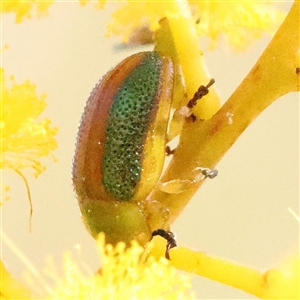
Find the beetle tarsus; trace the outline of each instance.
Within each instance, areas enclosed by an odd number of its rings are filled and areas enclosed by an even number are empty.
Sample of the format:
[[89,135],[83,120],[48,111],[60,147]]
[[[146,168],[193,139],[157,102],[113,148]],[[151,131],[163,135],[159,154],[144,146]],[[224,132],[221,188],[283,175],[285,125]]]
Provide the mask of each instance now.
[[173,155],[174,154],[176,149],[171,149],[170,146],[166,146],[165,148],[165,152],[167,156]]
[[176,237],[174,233],[170,231],[167,231],[163,229],[158,229],[152,232],[152,237],[158,235],[162,237],[167,240],[167,242],[165,256],[169,261],[170,259],[170,257],[169,252],[171,248],[177,247],[177,243],[175,237]]
[[187,107],[192,108],[196,105],[197,101],[209,93],[209,87],[210,87],[214,84],[215,80],[213,79],[212,78],[206,86],[201,85],[196,92],[191,100],[188,102]]
[[197,116],[196,115],[192,113],[190,116],[190,117],[193,123],[194,122],[197,120]]
[[200,169],[202,173],[205,177],[205,178],[209,178],[211,179],[215,178],[218,174],[218,170],[214,169],[204,168],[200,168]]

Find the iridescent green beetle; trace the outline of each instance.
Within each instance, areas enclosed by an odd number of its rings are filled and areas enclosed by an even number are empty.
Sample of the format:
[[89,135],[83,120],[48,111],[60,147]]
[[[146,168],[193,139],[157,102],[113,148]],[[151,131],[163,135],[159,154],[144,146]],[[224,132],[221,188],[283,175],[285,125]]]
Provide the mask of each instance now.
[[[115,244],[120,241],[127,243],[134,239],[144,246],[155,235],[159,235],[167,240],[167,246],[166,257],[169,258],[169,249],[176,246],[176,242],[172,233],[160,228],[151,228],[149,222],[149,203],[145,204],[149,195],[160,177],[164,163],[167,132],[171,109],[174,84],[174,66],[171,58],[163,55],[158,52],[144,52],[130,56],[105,75],[96,86],[88,99],[81,122],[79,130],[73,167],[73,182],[84,222],[91,234],[96,237],[100,232],[104,232],[108,243]],[[191,108],[195,105],[195,101],[208,93],[208,88],[213,82],[212,80],[206,87],[201,86],[187,106]],[[216,173],[204,168],[202,172],[205,177],[214,177]]]
[[107,242],[114,244],[120,241],[129,243],[133,238],[143,245],[151,239],[152,233],[147,221],[147,212],[143,207],[141,200],[145,199],[151,191],[158,180],[162,171],[165,155],[165,146],[173,89],[173,64],[171,59],[157,52],[143,52],[130,56],[106,74],[96,86],[88,99],[79,129],[73,167],[73,181],[83,219],[90,232],[95,238],[100,231],[105,233]]

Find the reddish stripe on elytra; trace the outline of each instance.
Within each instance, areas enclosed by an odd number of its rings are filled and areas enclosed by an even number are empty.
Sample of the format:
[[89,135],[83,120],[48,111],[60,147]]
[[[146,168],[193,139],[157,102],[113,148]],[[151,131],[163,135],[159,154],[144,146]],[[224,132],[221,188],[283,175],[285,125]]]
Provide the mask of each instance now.
[[106,122],[110,108],[112,104],[113,98],[116,92],[124,80],[136,65],[138,65],[145,55],[143,52],[129,57],[123,61],[116,67],[107,73],[96,86],[92,92],[88,100],[82,117],[78,135],[75,154],[73,164],[73,182],[76,192],[81,202],[85,199],[101,199],[110,200],[111,197],[106,193],[102,183],[102,178],[101,167],[104,149],[105,133]]

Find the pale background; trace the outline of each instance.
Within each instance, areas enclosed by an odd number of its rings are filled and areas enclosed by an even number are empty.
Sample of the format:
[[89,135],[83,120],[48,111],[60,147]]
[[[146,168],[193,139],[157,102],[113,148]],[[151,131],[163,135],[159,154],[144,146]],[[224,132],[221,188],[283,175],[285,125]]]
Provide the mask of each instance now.
[[[85,229],[81,221],[76,199],[72,191],[71,174],[72,159],[78,124],[87,98],[93,86],[103,74],[124,58],[140,49],[120,51],[116,46],[120,39],[104,37],[105,25],[110,17],[110,10],[96,11],[91,4],[85,7],[70,2],[54,4],[50,9],[48,17],[15,24],[13,15],[3,15],[2,43],[9,45],[9,49],[2,54],[2,62],[7,76],[13,74],[19,84],[28,79],[37,85],[38,95],[46,92],[48,105],[42,116],[50,118],[55,126],[59,126],[58,141],[59,147],[55,152],[58,164],[45,159],[47,170],[37,179],[28,176],[34,206],[32,234],[28,232],[29,207],[25,187],[22,179],[12,172],[3,170],[3,182],[11,186],[11,200],[6,202],[2,208],[2,227],[5,233],[22,251],[25,256],[42,272],[48,255],[52,256],[58,269],[62,266],[63,252],[71,250],[79,261],[74,245],[81,244],[81,258],[93,272],[98,268],[99,261],[94,242]],[[294,93],[283,97],[265,111],[243,134],[218,165],[219,175],[216,179],[207,181],[171,228],[177,235],[180,244],[263,270],[274,267],[288,254],[299,249],[299,225],[288,210],[288,206],[299,214],[299,94]],[[233,53],[224,44],[216,50],[205,54],[209,72],[214,77],[221,97],[225,102],[251,68],[269,41],[270,37],[264,37],[250,47],[246,53]],[[255,299],[247,294],[200,277],[194,276],[193,289],[199,299]],[[5,265],[16,277],[21,277],[25,267],[2,241],[2,254]],[[292,3],[286,3],[287,9]]]

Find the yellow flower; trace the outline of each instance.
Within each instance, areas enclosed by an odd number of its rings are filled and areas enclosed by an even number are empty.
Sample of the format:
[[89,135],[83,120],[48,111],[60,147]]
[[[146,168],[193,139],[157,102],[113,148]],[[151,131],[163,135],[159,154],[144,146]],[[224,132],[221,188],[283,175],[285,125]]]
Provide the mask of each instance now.
[[278,26],[279,23],[283,21],[285,14],[277,9],[275,5],[275,1],[264,2],[254,1],[238,1],[205,1],[195,2],[191,5],[194,10],[193,16],[195,20],[200,22],[196,26],[199,36],[209,36],[211,39],[211,47],[215,47],[217,44],[217,40],[223,33],[228,40],[228,44],[238,49],[248,45],[253,41],[261,37],[262,33],[273,35]]
[[[199,36],[206,36],[210,38],[211,42],[210,46],[213,47],[217,46],[217,41],[221,34],[225,35],[230,45],[238,49],[243,48],[255,39],[260,37],[263,32],[270,34],[274,33],[278,24],[284,19],[284,13],[278,10],[273,2],[241,1],[188,1],[196,28]],[[113,13],[111,22],[108,25],[108,34],[114,34],[121,35],[124,42],[128,42],[138,29],[149,25],[150,30],[154,31],[160,27],[158,21],[167,15],[169,7],[174,1],[164,2],[146,1],[148,2],[132,1],[125,3],[123,1],[118,4],[118,9]],[[183,3],[186,1],[179,1]]]
[[25,1],[19,0],[17,1],[3,1],[1,6],[2,10],[2,12],[7,13],[14,13],[15,15],[15,23],[19,23],[23,21],[25,17],[29,19],[31,19],[32,15],[32,11],[34,11],[38,18],[39,17],[46,15],[47,15],[49,6],[53,4],[54,0],[41,1],[37,0]]
[[11,79],[13,86],[9,88],[4,75],[4,70],[1,68],[2,88],[2,94],[1,103],[2,113],[0,126],[1,130],[1,151],[0,168],[10,168],[20,173],[22,169],[32,168],[36,177],[46,168],[40,161],[41,158],[46,156],[51,155],[51,151],[57,148],[57,143],[54,137],[57,132],[57,128],[50,126],[51,121],[48,119],[36,120],[46,107],[46,101],[45,103],[46,94],[39,96],[36,95],[36,86],[28,80],[21,84],[15,83],[12,76]]
[[[95,5],[94,3],[94,7],[97,9],[101,9],[103,8],[106,1],[102,0],[98,0],[98,3],[97,1]],[[91,0],[79,0],[80,5],[84,6]]]
[[114,247],[109,244],[105,244],[104,234],[100,234],[97,242],[98,248],[102,263],[102,268],[100,272],[92,277],[84,276],[75,262],[71,259],[70,254],[66,254],[64,262],[65,277],[56,289],[52,299],[163,299],[195,299],[189,292],[190,284],[190,277],[178,273],[175,268],[171,267],[168,261],[164,258],[156,259],[151,256],[147,256],[144,248],[133,242],[130,248],[126,248],[125,244],[121,242]]
[[[102,263],[102,267],[99,272],[93,275],[87,275],[82,271],[77,262],[73,260],[70,253],[66,252],[64,258],[64,273],[63,278],[57,273],[56,268],[52,264],[47,267],[45,271],[48,276],[55,281],[55,286],[52,292],[42,298],[53,299],[119,299],[195,299],[189,290],[191,286],[191,277],[181,274],[174,268],[170,265],[169,261],[162,257],[156,259],[152,256],[149,256],[149,248],[146,250],[134,241],[130,247],[126,248],[124,243],[120,242],[114,247],[109,244],[105,244],[105,239],[104,234],[100,234],[97,243],[99,255]],[[0,295],[9,298],[29,298],[28,295],[37,295],[37,291],[28,289],[23,286],[21,282],[12,277],[2,264],[2,272],[4,285]],[[34,279],[27,276],[27,281],[29,286],[37,286],[44,281],[45,290],[49,289],[46,280],[45,281],[39,273],[38,278]],[[4,235],[6,241],[9,239]],[[18,287],[17,291],[14,287]]]

